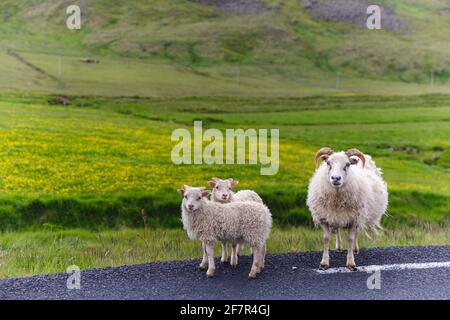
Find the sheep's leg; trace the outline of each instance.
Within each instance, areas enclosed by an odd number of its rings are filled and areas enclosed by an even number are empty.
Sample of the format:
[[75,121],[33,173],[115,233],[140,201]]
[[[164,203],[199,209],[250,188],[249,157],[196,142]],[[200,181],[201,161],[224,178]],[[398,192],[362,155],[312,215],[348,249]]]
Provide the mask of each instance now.
[[211,243],[207,243],[205,244],[206,248],[206,251],[208,259],[208,269],[206,273],[207,277],[213,277],[215,272],[214,252],[214,244],[213,242]]
[[204,242],[202,242],[202,247],[203,255],[202,260],[199,267],[201,269],[206,269],[208,266],[208,258],[206,250],[206,246]]
[[264,268],[265,267],[265,263],[266,249],[266,244],[264,244],[262,251],[262,255],[261,268]]
[[231,263],[230,261],[231,266],[235,268],[237,266],[238,262],[238,252],[239,244],[234,244],[233,242],[232,246]]
[[336,251],[341,252],[343,251],[342,244],[342,240],[340,230],[338,227],[336,230]]
[[355,242],[356,244],[357,231],[355,226],[350,226],[349,229],[348,234],[349,250],[348,248],[346,267],[352,271],[356,271],[357,270],[354,258]]
[[259,273],[261,271],[262,259],[263,246],[253,246],[253,262],[251,270],[249,274],[250,279],[251,278],[255,278],[258,272]]
[[359,249],[358,238],[358,234],[356,234],[355,237],[356,238],[355,241],[355,246],[354,253],[357,254],[359,253]]
[[227,243],[222,242],[221,244],[222,248],[221,264],[222,263],[226,263],[228,259],[228,256]]
[[324,245],[322,260],[320,263],[320,268],[321,270],[325,270],[329,268],[330,261],[329,254],[329,247],[330,233],[331,235],[330,229],[327,223],[321,223],[320,225],[323,231],[323,247]]

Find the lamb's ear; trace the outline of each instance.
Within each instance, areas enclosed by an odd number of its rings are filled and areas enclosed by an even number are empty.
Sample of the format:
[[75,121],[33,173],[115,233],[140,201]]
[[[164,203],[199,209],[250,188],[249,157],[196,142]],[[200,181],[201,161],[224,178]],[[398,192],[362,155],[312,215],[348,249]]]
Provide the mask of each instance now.
[[213,180],[209,181],[208,184],[210,187],[214,188],[216,185],[216,181],[214,177]]
[[188,185],[184,185],[182,189],[178,189],[177,192],[182,196],[183,196],[187,188],[188,190],[189,186]]
[[354,165],[358,164],[358,163],[360,159],[356,156],[351,156],[349,159],[351,165]]
[[205,190],[203,191],[202,192],[202,197],[208,197],[210,194],[210,192],[206,190]]
[[238,184],[240,182],[235,180],[231,178],[227,180],[229,180],[230,187],[231,189],[237,186]]

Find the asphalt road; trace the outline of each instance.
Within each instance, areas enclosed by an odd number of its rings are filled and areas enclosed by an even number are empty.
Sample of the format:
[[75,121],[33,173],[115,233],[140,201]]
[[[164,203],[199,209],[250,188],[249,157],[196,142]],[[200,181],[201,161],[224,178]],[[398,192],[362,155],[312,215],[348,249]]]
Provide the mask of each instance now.
[[[317,271],[321,256],[320,252],[280,254],[268,254],[266,261],[266,267],[256,280],[247,278],[251,263],[251,257],[241,257],[238,268],[234,269],[217,261],[216,277],[210,279],[206,279],[205,272],[198,269],[199,260],[180,261],[129,266],[81,271],[81,289],[67,289],[68,274],[56,274],[15,279],[0,280],[0,299],[378,299],[450,299],[450,246],[430,247],[395,247],[363,250],[355,257],[359,270],[355,272],[347,272],[345,268],[345,253],[331,252],[331,268],[325,272]],[[376,288],[369,289],[367,285],[368,278],[375,275],[367,272],[380,269],[378,281],[369,282]]]

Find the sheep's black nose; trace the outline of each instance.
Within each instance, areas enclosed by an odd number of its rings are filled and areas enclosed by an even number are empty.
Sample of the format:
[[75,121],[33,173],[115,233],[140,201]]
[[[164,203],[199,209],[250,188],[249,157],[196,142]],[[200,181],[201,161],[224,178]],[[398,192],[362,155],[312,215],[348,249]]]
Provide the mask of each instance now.
[[192,205],[188,205],[188,208],[191,210],[195,207],[191,204]]
[[336,182],[341,180],[341,176],[333,176],[330,178],[334,181],[336,181]]

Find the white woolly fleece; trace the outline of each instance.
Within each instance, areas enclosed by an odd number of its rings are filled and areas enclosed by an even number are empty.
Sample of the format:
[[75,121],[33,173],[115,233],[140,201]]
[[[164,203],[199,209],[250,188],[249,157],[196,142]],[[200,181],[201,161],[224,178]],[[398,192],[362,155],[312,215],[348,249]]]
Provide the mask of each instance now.
[[366,168],[359,164],[350,166],[347,175],[346,182],[341,188],[335,188],[329,183],[328,174],[328,168],[325,162],[320,165],[314,174],[310,181],[308,189],[307,204],[312,214],[313,220],[316,225],[322,222],[327,222],[331,228],[344,228],[354,224],[359,232],[369,227],[380,227],[380,221],[387,208],[388,200],[387,186],[381,176],[381,170],[377,168],[369,155],[365,155],[366,159]]
[[264,204],[246,201],[244,202],[219,203],[202,198],[199,209],[193,212],[188,212],[183,203],[181,207],[182,211],[182,221],[190,239],[194,239],[209,243],[220,241],[229,243],[242,244],[248,244],[252,246],[262,247],[268,239],[272,224],[272,217],[268,208]]
[[243,202],[244,201],[250,201],[260,203],[261,203],[262,205],[263,201],[261,198],[255,191],[251,190],[241,190],[236,193],[232,194],[232,196],[231,201],[235,201],[235,202],[239,201]]

